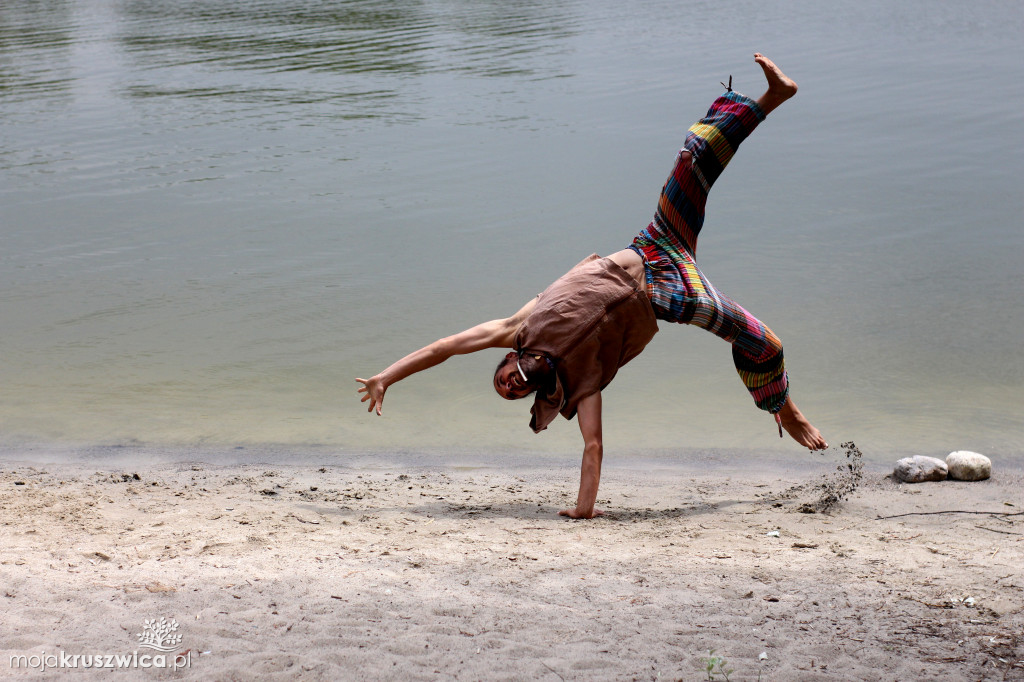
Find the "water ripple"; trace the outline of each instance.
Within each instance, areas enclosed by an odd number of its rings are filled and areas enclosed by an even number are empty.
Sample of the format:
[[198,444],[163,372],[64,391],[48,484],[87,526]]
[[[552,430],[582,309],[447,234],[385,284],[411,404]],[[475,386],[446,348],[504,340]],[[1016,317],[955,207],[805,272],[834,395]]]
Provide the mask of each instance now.
[[[414,74],[460,70],[483,75],[510,71],[538,73],[552,68],[544,58],[561,49],[557,43],[572,35],[571,22],[559,11],[539,2],[508,3],[500,6],[450,5],[431,6],[395,0],[391,2],[322,3],[318,5],[279,3],[209,3],[187,2],[135,3],[127,7],[119,40],[127,52],[150,66],[215,65],[225,68],[254,69],[275,72],[304,71],[367,74],[377,73]],[[479,64],[459,60],[460,54],[487,55]],[[511,67],[511,62],[521,62],[522,55],[533,55],[528,67]]]
[[[1013,140],[1020,123],[1023,12],[1003,0],[873,0],[839,5],[820,2],[545,0],[5,0],[0,8],[0,444],[13,432],[36,438],[380,442],[379,422],[357,422],[345,384],[440,335],[511,312],[580,257],[621,247],[646,221],[680,135],[731,71],[744,89],[762,81],[748,54],[758,48],[777,58],[801,83],[801,95],[757,132],[717,190],[703,257],[709,276],[783,334],[801,404],[828,432],[882,445],[990,447],[1022,452],[1024,376],[1020,222],[1024,160]],[[624,441],[638,448],[682,442],[760,448],[765,433],[716,338],[673,328],[617,379],[607,401]],[[396,389],[387,442],[423,446],[423,426],[445,411],[456,429],[436,442],[505,443],[524,432],[523,412],[485,401],[494,359],[467,356]],[[562,426],[566,447],[576,447],[571,427]]]

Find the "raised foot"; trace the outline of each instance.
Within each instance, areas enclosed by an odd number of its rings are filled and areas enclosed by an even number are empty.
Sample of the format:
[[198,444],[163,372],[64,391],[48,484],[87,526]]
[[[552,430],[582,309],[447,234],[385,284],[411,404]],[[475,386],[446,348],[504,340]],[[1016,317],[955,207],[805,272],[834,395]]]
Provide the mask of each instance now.
[[768,92],[784,97],[786,99],[795,95],[798,89],[798,85],[792,79],[785,75],[773,61],[760,53],[755,53],[754,57],[756,62],[762,67],[768,84]]
[[778,414],[782,428],[799,444],[813,451],[828,449],[828,444],[820,433],[802,414],[791,399],[788,400]]
[[798,90],[798,85],[777,67],[774,62],[760,53],[755,53],[754,58],[764,72],[768,85],[768,90],[759,98],[758,103],[766,114],[796,94]]

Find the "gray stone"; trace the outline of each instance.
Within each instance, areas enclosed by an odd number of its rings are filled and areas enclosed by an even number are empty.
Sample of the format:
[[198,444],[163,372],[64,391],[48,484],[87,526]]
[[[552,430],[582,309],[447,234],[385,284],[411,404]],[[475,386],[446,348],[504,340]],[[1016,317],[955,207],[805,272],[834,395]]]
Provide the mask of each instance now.
[[904,482],[913,483],[931,481],[941,481],[947,479],[947,464],[940,459],[918,455],[901,459],[896,463],[894,474],[897,479]]
[[966,481],[975,481],[987,479],[991,474],[991,459],[981,454],[969,451],[956,451],[949,454],[946,459],[946,463],[948,470],[949,478]]

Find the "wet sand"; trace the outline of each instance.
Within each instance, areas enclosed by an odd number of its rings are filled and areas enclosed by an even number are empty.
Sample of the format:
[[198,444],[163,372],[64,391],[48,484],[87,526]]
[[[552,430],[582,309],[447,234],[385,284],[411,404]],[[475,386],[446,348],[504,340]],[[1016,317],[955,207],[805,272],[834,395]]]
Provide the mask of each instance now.
[[[725,660],[732,680],[1024,679],[1024,507],[1021,471],[999,471],[989,481],[898,485],[878,466],[865,465],[858,486],[825,512],[807,513],[838,482],[847,459],[837,452],[826,466],[709,472],[707,467],[605,467],[599,502],[607,517],[575,522],[556,515],[574,501],[579,471],[569,462],[564,467],[363,469],[305,464],[284,466],[149,463],[142,467],[2,463],[0,472],[0,669],[6,677],[12,656],[145,653],[139,642],[147,620],[175,620],[180,671],[133,669],[126,678],[333,680],[706,679],[703,660],[711,649]],[[34,679],[63,679],[66,670],[9,672]]]

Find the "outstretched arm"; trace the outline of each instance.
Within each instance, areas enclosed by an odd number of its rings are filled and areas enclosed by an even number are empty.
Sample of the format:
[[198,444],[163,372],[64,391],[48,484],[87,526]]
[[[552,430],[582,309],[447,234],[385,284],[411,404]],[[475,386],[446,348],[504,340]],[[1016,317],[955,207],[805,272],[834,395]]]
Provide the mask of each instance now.
[[590,518],[603,515],[603,511],[594,508],[599,485],[603,452],[601,409],[601,393],[597,392],[581,400],[577,406],[577,419],[584,441],[584,449],[579,490],[576,507],[573,509],[560,511],[559,514],[575,519]]
[[440,339],[402,358],[380,373],[368,379],[356,378],[363,385],[357,392],[365,394],[360,401],[369,402],[368,411],[381,415],[384,394],[390,385],[411,375],[439,364],[454,355],[466,354],[493,347],[512,348],[516,330],[532,310],[536,302],[536,297],[526,304],[512,317],[485,322],[454,335]]

